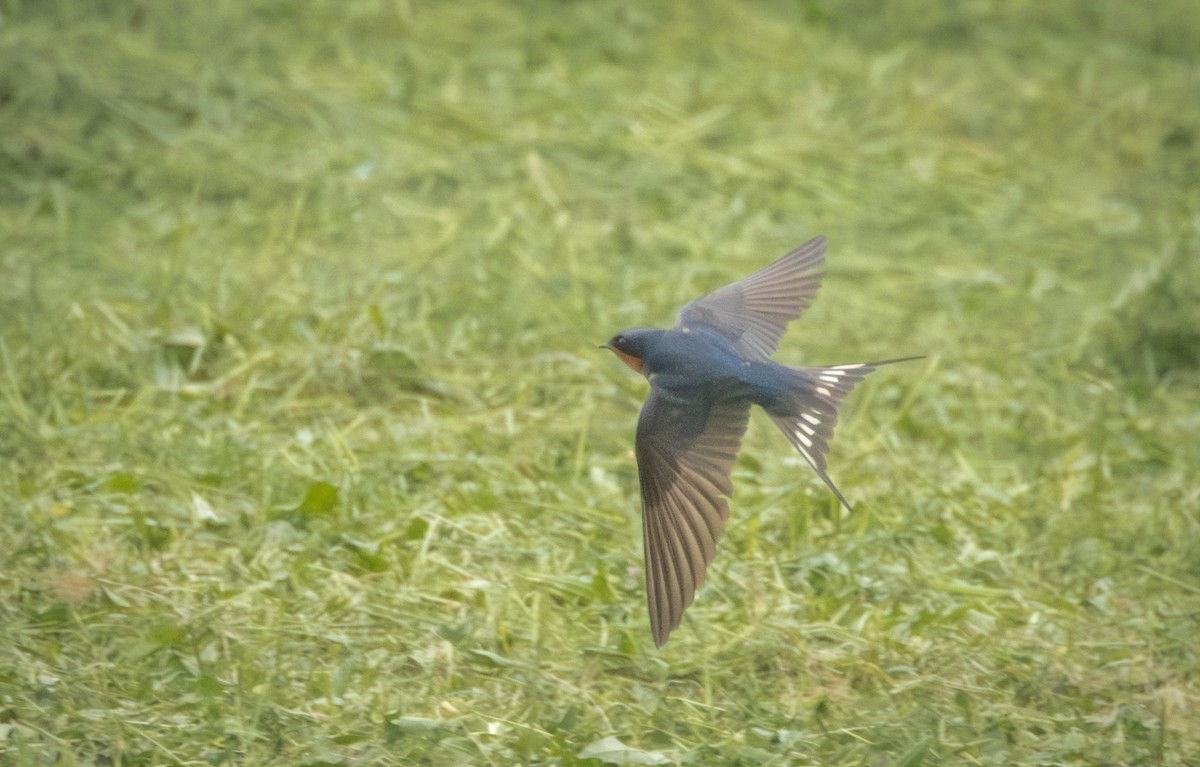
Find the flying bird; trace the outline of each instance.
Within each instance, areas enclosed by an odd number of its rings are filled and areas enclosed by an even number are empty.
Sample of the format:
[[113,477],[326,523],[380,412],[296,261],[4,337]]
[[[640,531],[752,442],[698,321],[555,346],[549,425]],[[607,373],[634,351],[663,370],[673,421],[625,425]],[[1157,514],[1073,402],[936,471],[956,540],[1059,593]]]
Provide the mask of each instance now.
[[790,368],[770,359],[789,323],[810,306],[822,282],[826,239],[822,236],[810,240],[750,276],[689,303],[680,312],[674,329],[636,328],[620,332],[603,345],[650,382],[650,393],[640,413],[636,433],[636,455],[642,501],[646,587],[652,634],[657,647],[664,645],[704,580],[729,513],[727,498],[732,496],[731,472],[754,404],[760,405],[847,510],[851,507],[826,472],[826,457],[841,403],[851,390],[878,366],[920,358],[916,357],[822,367]]

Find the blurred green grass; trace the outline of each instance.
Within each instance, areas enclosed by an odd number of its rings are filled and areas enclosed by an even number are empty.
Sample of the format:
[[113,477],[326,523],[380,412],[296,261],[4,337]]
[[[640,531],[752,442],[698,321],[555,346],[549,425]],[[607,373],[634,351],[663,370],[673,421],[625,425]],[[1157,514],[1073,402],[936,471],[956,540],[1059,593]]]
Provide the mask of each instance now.
[[[1200,449],[1200,106],[1192,4],[733,3],[250,4],[23,2],[0,3],[0,758],[10,764],[1196,764],[1200,748],[1197,633],[1200,628]],[[800,365],[928,353],[928,361],[878,373],[851,399],[831,455],[832,474],[857,508],[845,517],[766,420],[755,417],[735,474],[734,516],[707,586],[667,648],[654,652],[646,628],[632,434],[645,385],[594,345],[626,325],[670,322],[681,303],[752,270],[817,232],[830,236],[829,275],[817,304],[785,339],[778,359]]]

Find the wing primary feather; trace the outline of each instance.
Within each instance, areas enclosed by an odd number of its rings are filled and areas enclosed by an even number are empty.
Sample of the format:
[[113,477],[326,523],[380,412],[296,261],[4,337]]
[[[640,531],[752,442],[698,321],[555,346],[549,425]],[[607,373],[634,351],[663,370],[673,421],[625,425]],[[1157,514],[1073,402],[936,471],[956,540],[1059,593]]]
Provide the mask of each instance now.
[[706,569],[713,559],[728,516],[727,497],[733,492],[730,474],[749,418],[749,400],[723,401],[710,404],[705,417],[695,419],[679,418],[679,412],[665,404],[661,393],[653,386],[638,426],[637,456],[643,505],[643,528],[647,597],[652,633],[658,647],[666,642],[705,579]]
[[688,304],[679,313],[679,327],[686,328],[700,326],[709,328],[729,339],[745,359],[765,358],[774,352],[789,322],[797,318],[810,306],[818,291],[824,274],[820,269],[824,261],[825,238],[816,237],[744,279],[721,288]]

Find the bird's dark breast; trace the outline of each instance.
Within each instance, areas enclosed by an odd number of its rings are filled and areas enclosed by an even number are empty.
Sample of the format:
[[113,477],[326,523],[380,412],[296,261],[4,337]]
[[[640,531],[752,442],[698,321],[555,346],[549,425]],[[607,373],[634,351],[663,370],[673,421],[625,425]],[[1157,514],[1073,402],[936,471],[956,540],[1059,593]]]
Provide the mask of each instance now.
[[645,358],[645,371],[656,392],[654,422],[665,428],[671,447],[683,450],[705,429],[710,412],[720,403],[740,402],[748,407],[757,400],[757,387],[750,378],[754,366],[744,362],[725,338],[705,333],[686,333],[672,330]]

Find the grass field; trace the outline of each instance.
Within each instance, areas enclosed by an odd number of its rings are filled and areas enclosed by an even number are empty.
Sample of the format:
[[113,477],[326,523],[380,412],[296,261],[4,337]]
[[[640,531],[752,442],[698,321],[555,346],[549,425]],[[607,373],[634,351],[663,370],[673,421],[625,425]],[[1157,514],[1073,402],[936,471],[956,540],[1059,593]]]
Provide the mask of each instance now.
[[[1030,3],[707,3],[109,2],[0,0],[0,763],[7,765],[1063,765],[1200,765],[1200,38],[1192,1]],[[831,474],[856,509],[847,515],[766,418],[755,414],[737,468],[729,529],[706,585],[667,646],[655,651],[646,618],[633,432],[646,384],[596,345],[628,325],[669,324],[683,302],[744,275],[817,233],[829,236],[828,276],[814,308],[789,332],[776,358],[788,364],[827,364],[923,354],[927,359],[878,371],[848,401],[830,457]]]

